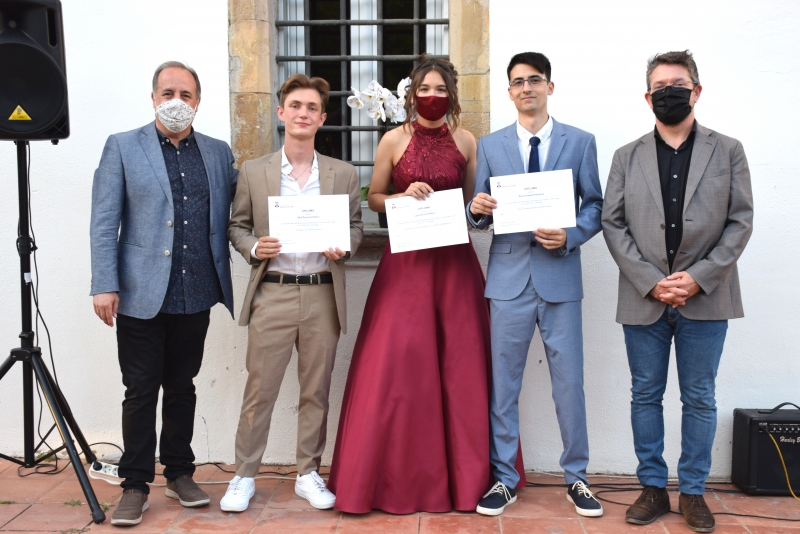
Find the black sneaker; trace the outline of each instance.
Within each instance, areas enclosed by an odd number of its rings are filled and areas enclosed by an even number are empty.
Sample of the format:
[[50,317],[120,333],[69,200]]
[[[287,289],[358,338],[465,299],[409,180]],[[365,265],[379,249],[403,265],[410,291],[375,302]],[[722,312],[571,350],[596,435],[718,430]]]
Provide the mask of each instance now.
[[517,501],[515,490],[506,486],[498,481],[482,498],[477,507],[475,512],[489,516],[497,516],[501,514],[506,506]]
[[587,484],[582,481],[577,481],[570,488],[568,485],[567,494],[567,500],[574,505],[577,513],[582,516],[591,517],[599,517],[603,515],[603,510],[602,506],[592,493]]

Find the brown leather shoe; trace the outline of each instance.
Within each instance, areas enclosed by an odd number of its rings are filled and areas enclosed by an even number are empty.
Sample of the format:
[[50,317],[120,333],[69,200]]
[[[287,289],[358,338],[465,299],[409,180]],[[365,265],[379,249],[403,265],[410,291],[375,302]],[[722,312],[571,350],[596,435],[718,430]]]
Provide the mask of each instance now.
[[197,507],[209,504],[210,499],[206,493],[198,487],[190,475],[183,475],[174,480],[167,480],[165,495],[170,498],[178,499],[181,505],[185,507]]
[[134,489],[128,489],[123,492],[121,500],[117,505],[112,516],[111,524],[119,526],[131,526],[139,524],[142,520],[142,515],[144,511],[148,509],[147,494],[140,490]]
[[705,502],[703,495],[690,495],[681,493],[679,497],[679,510],[684,516],[687,525],[692,531],[705,533],[714,531],[715,526],[715,520],[712,513]]
[[664,488],[660,488],[652,486],[645,486],[638,499],[627,509],[625,518],[627,522],[640,525],[646,525],[652,523],[660,516],[670,511],[670,501],[668,491]]

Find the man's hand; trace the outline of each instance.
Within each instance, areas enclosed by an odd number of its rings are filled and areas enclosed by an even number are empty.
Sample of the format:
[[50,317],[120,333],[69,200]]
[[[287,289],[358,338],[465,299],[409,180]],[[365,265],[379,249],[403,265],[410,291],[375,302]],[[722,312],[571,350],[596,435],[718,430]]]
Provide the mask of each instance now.
[[115,292],[108,292],[93,295],[93,304],[94,310],[98,317],[106,324],[112,328],[114,325],[114,320],[117,316],[119,300],[118,294]]
[[685,305],[687,299],[697,294],[700,290],[699,286],[688,272],[682,271],[668,276],[661,280],[650,292],[652,296],[660,301],[672,306],[674,308]]
[[474,215],[483,215],[492,216],[494,210],[497,206],[496,200],[492,197],[485,193],[478,193],[470,205],[470,212]]
[[346,253],[338,248],[330,248],[326,251],[322,252],[322,255],[330,261],[334,262],[340,259],[346,255]]
[[566,244],[567,238],[567,234],[565,229],[542,229],[540,228],[533,232],[537,241],[543,245],[545,249],[552,250],[560,248]]
[[260,260],[268,259],[277,257],[280,253],[281,245],[277,237],[263,236],[259,238],[256,248],[256,257]]

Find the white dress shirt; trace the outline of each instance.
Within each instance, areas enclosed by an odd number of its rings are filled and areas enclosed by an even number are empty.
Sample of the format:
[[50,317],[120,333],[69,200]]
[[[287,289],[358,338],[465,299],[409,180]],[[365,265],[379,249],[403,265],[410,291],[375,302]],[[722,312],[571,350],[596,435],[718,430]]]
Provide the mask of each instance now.
[[540,170],[544,170],[545,163],[549,147],[549,143],[553,127],[552,117],[549,116],[546,123],[536,134],[532,134],[517,121],[516,128],[519,141],[518,142],[519,148],[523,163],[523,167],[527,174],[531,148],[530,139],[535,136],[540,139],[540,143],[538,147],[539,166]]
[[[276,257],[271,259],[268,270],[281,273],[294,275],[299,274],[310,274],[330,271],[329,260],[318,251],[313,253],[281,253]],[[297,180],[290,176],[293,169],[282,147],[280,196],[317,196],[321,194],[319,175],[318,159],[315,151],[310,177],[304,187],[300,188]],[[252,257],[257,258],[255,253],[258,242],[251,251]]]

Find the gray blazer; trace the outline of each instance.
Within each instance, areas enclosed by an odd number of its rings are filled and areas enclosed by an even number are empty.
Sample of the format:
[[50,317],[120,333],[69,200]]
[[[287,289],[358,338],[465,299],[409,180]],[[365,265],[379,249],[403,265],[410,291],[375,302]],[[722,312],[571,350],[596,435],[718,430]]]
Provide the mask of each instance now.
[[[538,294],[547,302],[564,302],[581,300],[583,295],[580,247],[599,232],[603,198],[599,179],[595,138],[592,134],[558,122],[554,118],[549,151],[542,171],[572,169],[577,227],[567,229],[566,249],[550,251],[535,242],[532,232],[497,235],[492,237],[485,293],[486,298],[511,301],[522,293],[530,276]],[[475,194],[490,193],[489,177],[526,173],[518,147],[518,139],[515,124],[481,138],[478,146]],[[483,228],[491,223],[491,217],[486,217],[478,223],[474,222],[467,207],[467,219],[474,227]]]
[[[142,319],[153,318],[161,309],[169,281],[172,257],[174,213],[172,192],[154,122],[138,129],[108,137],[93,183],[90,236],[92,280],[90,293],[119,292],[119,313]],[[233,298],[227,230],[232,200],[236,187],[238,172],[233,166],[234,158],[227,143],[195,132],[195,137],[206,168],[210,189],[210,245],[226,306],[233,316]]]
[[[673,265],[673,272],[687,271],[702,289],[678,310],[684,317],[696,320],[720,320],[743,317],[743,309],[736,262],[742,253],[752,232],[753,202],[749,168],[741,142],[696,124],[697,128],[685,193],[682,240]],[[605,241],[620,270],[616,322],[631,325],[649,325],[658,320],[666,306],[648,294],[658,282],[670,273],[666,256],[665,221],[654,135],[652,131],[637,140],[617,150],[614,155],[607,184],[602,219]]]

